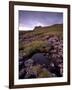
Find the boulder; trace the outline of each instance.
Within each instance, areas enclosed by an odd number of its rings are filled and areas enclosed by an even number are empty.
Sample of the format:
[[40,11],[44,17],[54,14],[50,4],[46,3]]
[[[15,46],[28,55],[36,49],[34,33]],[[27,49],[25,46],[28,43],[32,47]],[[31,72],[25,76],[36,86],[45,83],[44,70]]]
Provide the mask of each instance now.
[[49,61],[47,56],[46,56],[42,53],[37,53],[35,54],[31,57],[32,61],[33,59],[35,63],[37,64],[44,65],[42,64],[48,65]]

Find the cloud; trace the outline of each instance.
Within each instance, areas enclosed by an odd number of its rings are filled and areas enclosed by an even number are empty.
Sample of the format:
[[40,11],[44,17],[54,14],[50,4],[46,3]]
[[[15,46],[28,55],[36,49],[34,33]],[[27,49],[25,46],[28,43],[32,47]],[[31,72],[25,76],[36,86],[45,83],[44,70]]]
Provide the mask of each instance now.
[[63,13],[53,12],[47,12],[33,11],[19,11],[19,29],[27,29],[25,30],[29,29],[32,29],[36,26],[47,26],[55,24],[63,23]]

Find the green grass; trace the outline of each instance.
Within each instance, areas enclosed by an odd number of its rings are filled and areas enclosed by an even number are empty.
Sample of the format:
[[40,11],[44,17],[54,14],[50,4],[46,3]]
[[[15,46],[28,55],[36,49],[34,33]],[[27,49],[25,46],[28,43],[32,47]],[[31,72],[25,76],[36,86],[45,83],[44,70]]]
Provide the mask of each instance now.
[[32,41],[32,42],[25,45],[24,46],[24,51],[28,56],[38,52],[48,52],[48,50],[50,47],[47,42],[48,41]]

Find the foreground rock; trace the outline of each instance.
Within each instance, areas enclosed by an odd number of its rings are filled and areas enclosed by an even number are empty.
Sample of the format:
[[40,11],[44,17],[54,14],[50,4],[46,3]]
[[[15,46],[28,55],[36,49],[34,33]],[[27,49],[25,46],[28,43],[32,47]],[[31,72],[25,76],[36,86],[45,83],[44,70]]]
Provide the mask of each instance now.
[[45,65],[47,66],[49,62],[48,57],[43,55],[45,54],[43,53],[37,53],[35,54],[31,57],[32,61],[33,59],[36,64]]

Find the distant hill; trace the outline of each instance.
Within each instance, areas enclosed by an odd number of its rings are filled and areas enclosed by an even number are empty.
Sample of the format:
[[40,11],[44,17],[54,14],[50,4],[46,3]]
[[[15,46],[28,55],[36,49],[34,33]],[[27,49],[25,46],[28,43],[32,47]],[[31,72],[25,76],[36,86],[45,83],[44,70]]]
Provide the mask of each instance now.
[[43,35],[56,34],[60,35],[61,34],[63,33],[63,24],[54,24],[56,25],[42,27],[42,26],[37,27],[37,26],[32,30],[25,31],[27,30],[23,31],[24,30],[21,31],[20,29],[19,34],[19,35],[30,36]]
[[47,26],[43,26],[45,27],[40,26],[36,26],[33,30],[39,30],[46,29],[47,30],[49,28],[58,28],[63,27],[63,24],[53,24],[55,25]]

